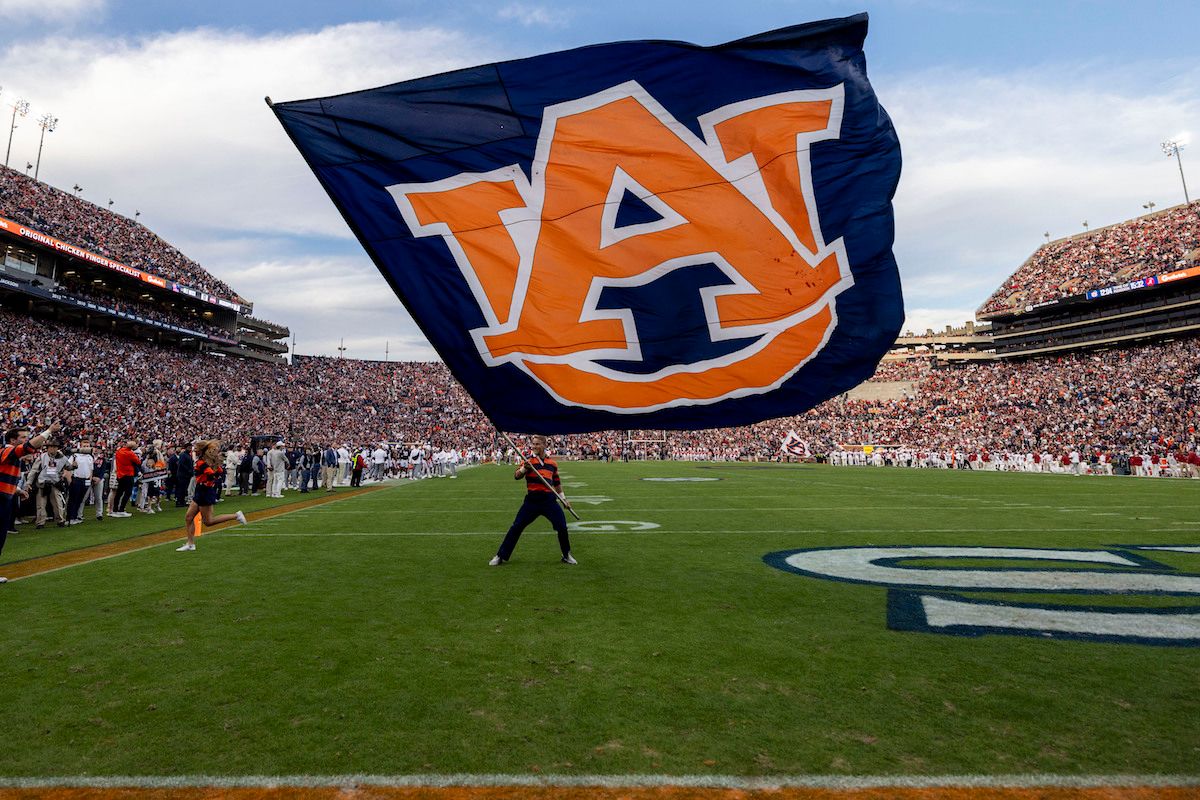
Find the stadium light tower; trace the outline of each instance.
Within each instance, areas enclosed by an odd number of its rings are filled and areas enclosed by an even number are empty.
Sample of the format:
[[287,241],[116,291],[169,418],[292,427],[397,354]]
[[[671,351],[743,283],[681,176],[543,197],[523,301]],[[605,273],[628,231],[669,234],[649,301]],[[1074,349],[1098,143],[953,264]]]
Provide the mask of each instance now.
[[29,105],[28,101],[16,99],[11,106],[13,112],[10,125],[10,134],[7,147],[5,161],[5,166],[8,166],[14,132],[17,125],[16,120],[18,116],[25,117],[28,113],[29,109]]
[[1154,209],[1157,205],[1152,201],[1148,201],[1147,203],[1143,204],[1143,208],[1148,210],[1152,214]]
[[60,120],[48,112],[38,118],[38,123],[42,131],[39,142],[39,148],[34,173],[35,180],[37,180],[40,172],[40,161],[46,132],[54,132],[59,121]]
[[1176,158],[1185,197],[1185,204],[1190,204],[1186,181],[1182,167],[1180,151],[1184,149],[1185,145],[1176,140],[1169,140],[1161,144],[1163,152],[1168,158],[1172,157]]
[[1050,241],[1050,233],[1047,231],[1043,233],[1044,238],[1045,237],[1047,245]]
[[1090,231],[1090,229],[1089,224],[1087,220],[1085,220],[1081,223],[1085,230],[1086,231]]
[[344,353],[347,349],[344,345],[344,338],[340,339],[340,344],[337,349],[339,352],[339,359],[344,358]]

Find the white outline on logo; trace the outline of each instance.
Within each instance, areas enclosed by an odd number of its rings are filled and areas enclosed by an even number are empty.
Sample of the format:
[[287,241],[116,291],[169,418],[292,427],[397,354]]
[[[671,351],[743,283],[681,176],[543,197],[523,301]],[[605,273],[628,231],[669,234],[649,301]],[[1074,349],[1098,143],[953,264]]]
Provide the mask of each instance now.
[[[464,173],[435,182],[398,184],[387,187],[413,237],[440,236],[446,243],[486,319],[487,326],[470,331],[481,358],[488,367],[511,363],[519,367],[561,404],[625,414],[643,413],[668,408],[716,403],[724,400],[766,393],[779,387],[824,348],[838,322],[835,297],[855,284],[842,238],[824,243],[813,188],[809,150],[813,142],[840,138],[845,93],[841,84],[825,89],[791,91],[737,102],[698,117],[705,138],[698,138],[634,80],[585,97],[546,107],[532,165],[532,182],[516,164],[483,173]],[[711,252],[667,260],[627,279],[593,278],[578,321],[613,319],[621,321],[626,335],[625,347],[592,349],[559,356],[514,352],[496,358],[489,351],[483,337],[513,332],[518,326],[531,274],[545,194],[545,171],[558,120],[628,98],[634,99],[760,210],[812,268],[834,255],[841,278],[818,299],[789,317],[769,323],[725,328],[717,312],[716,297],[733,294],[754,294],[759,291],[725,260]],[[680,398],[647,407],[634,408],[576,403],[561,396],[529,369],[528,363],[565,364],[599,376],[628,383],[651,382],[678,373],[696,373],[737,363],[766,348],[776,337],[829,307],[831,322],[813,353],[770,385],[740,388],[714,398]],[[633,315],[630,309],[601,310],[595,307],[605,287],[646,285],[677,268],[714,263],[733,284],[699,289],[712,341],[759,337],[745,347],[720,357],[667,367],[653,373],[631,374],[600,365],[598,361],[643,360]],[[754,110],[783,104],[830,101],[829,121],[825,129],[796,135],[797,161],[803,195],[812,224],[816,253],[805,247],[772,204],[752,154],[727,162],[714,129],[723,121]],[[499,217],[520,257],[508,318],[499,320],[473,268],[447,224],[439,222],[422,225],[407,195],[439,192],[482,182],[513,182],[525,206],[501,211]],[[664,230],[677,224],[677,213],[626,175],[639,197],[664,216],[663,220],[631,226]],[[618,169],[607,197],[609,202],[624,171]],[[628,232],[623,238],[653,231],[647,228]],[[616,206],[609,204],[603,213],[615,218]],[[603,239],[608,228],[602,224],[602,247],[616,242]]]
[[[618,166],[615,171],[605,202],[604,210],[602,216],[600,249],[605,248],[625,239],[640,235],[668,230],[688,221],[658,197],[644,187]],[[616,218],[626,190],[647,204],[649,208],[658,213],[661,219],[648,222],[629,225],[617,229]]]

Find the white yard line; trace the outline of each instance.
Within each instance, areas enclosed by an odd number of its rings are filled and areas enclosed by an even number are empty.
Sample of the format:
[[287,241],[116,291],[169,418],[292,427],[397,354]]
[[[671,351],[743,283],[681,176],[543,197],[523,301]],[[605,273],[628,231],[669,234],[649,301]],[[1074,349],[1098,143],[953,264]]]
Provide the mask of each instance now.
[[[764,513],[775,511],[824,511],[859,512],[905,510],[954,511],[969,511],[975,513],[991,510],[974,507],[941,505],[933,506],[917,506],[910,504],[886,505],[864,505],[860,504],[832,506],[773,506],[769,507],[688,505],[672,507],[660,506],[642,506],[635,503],[621,502],[625,497],[621,495],[614,497],[614,502],[633,511],[657,511],[672,512],[695,511],[699,512],[716,511],[754,511]],[[503,513],[511,515],[513,511],[509,508],[481,509],[406,508],[394,509],[340,511],[337,514],[386,516],[390,515]],[[1142,512],[1136,510],[1125,512],[1110,512],[1096,511],[1097,506],[1067,506],[1049,505],[1037,506],[1027,505],[1019,508],[1033,510],[1074,511],[1087,512],[1096,516],[1127,516],[1134,517]],[[296,512],[300,514],[320,514],[323,506],[310,509],[302,509]],[[1155,504],[1154,509],[1183,507],[1192,509],[1192,505],[1178,506]],[[1010,509],[996,508],[995,512],[1004,513]],[[1154,517],[1141,516],[1137,519],[1150,519]]]
[[[225,539],[252,539],[262,537],[411,537],[502,536],[504,531],[499,528],[487,531],[409,531],[297,532],[253,531],[230,528],[210,534],[211,538],[223,533]],[[679,529],[652,529],[599,531],[582,529],[571,529],[571,535],[592,534],[606,536],[617,534],[641,535],[666,533],[675,534],[775,534],[782,533],[805,534],[880,534],[880,529],[817,529],[796,527],[783,529],[709,530]],[[988,533],[1096,532],[1095,526],[1075,528],[987,528]],[[970,533],[963,527],[931,529],[888,529],[887,535],[914,533]],[[522,535],[555,535],[554,531],[538,531],[528,530]],[[590,522],[601,523],[607,520],[586,520]]]
[[[177,538],[133,548],[119,552],[44,570],[17,578],[11,578],[10,582],[26,580],[76,567],[84,566],[167,545],[173,545],[187,537],[180,528],[181,534]],[[243,526],[235,525],[230,527],[203,533],[199,538],[211,540],[224,534],[241,529]],[[310,509],[301,508],[291,511],[281,512],[265,520],[249,522],[250,525],[262,524],[281,518],[301,513]],[[322,505],[330,505],[347,500],[351,500],[361,496],[356,494],[328,500]],[[117,545],[121,540],[94,545],[100,547],[109,544]],[[48,558],[64,554],[52,553],[37,558]],[[165,531],[152,531],[143,535],[152,536]],[[268,508],[260,510],[267,511],[272,510]]]
[[978,788],[1159,788],[1200,786],[1200,775],[1081,775],[1025,774],[1021,775],[863,776],[813,775],[767,777],[748,777],[724,775],[582,775],[460,774],[371,775],[367,774],[252,776],[187,775],[175,776],[81,776],[0,778],[0,789],[90,788],[171,789],[196,788],[310,788],[363,786],[429,788],[526,786],[531,787],[586,787],[609,788],[673,787],[754,790],[797,788],[856,790],[883,788],[932,788],[955,787]]

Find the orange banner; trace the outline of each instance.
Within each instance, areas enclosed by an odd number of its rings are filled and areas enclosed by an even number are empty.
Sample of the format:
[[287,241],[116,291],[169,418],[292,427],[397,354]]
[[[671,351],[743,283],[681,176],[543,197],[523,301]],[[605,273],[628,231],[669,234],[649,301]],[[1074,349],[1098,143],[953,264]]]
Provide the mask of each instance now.
[[230,300],[225,300],[139,269],[134,268],[53,237],[14,221],[0,217],[0,231],[4,231],[73,257],[161,288],[179,292],[208,303],[233,310],[241,310],[240,305]]
[[1189,268],[1165,274],[1159,276],[1159,283],[1167,283],[1191,277],[1196,277],[1200,276],[1200,266]]

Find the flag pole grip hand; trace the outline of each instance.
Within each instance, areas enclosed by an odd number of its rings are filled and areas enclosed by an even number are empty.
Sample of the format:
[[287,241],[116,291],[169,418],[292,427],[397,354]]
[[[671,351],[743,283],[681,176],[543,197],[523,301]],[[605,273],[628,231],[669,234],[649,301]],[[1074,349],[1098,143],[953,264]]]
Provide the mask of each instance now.
[[508,435],[497,427],[498,431],[518,455],[521,459],[524,465],[526,472],[532,471],[539,479],[555,496],[567,511],[577,520],[582,520],[562,493],[555,489],[541,473],[515,444]]

